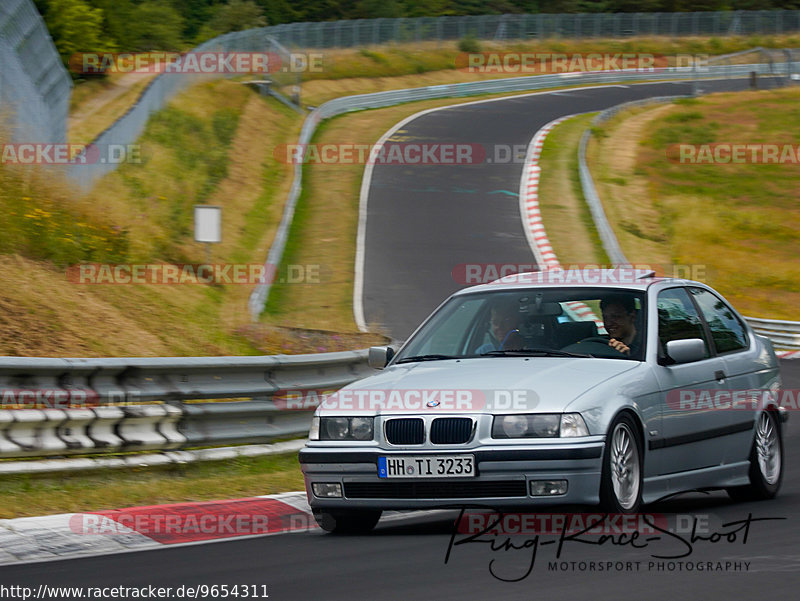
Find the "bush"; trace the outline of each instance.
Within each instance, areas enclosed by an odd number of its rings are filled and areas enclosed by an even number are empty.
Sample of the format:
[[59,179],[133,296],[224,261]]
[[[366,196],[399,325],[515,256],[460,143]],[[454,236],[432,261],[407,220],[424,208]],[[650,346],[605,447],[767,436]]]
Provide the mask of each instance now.
[[476,53],[481,51],[481,45],[477,38],[472,34],[468,34],[459,40],[458,45],[458,49],[462,52],[472,53]]
[[0,164],[0,231],[4,232],[0,240],[0,254],[18,254],[32,259],[50,261],[60,266],[86,261],[111,262],[123,262],[128,258],[129,247],[128,230],[121,226],[113,224],[78,201],[72,196],[67,185],[59,186],[51,173],[32,169],[27,166],[7,166]]

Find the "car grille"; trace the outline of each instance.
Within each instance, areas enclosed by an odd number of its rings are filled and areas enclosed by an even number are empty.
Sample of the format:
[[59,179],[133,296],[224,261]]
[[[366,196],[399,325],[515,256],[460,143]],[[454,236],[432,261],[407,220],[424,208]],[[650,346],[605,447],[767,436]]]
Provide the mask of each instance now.
[[468,442],[472,435],[472,428],[473,422],[471,418],[438,418],[432,421],[430,436],[430,441],[434,444],[462,444]]
[[434,481],[382,482],[375,483],[349,482],[344,483],[344,496],[353,499],[438,499],[526,497],[526,480],[509,480],[507,481],[485,481],[481,482],[469,481],[450,482]]
[[391,444],[398,445],[405,445],[422,444],[424,441],[424,424],[422,419],[418,418],[403,418],[388,420],[385,425],[385,432],[387,441]]

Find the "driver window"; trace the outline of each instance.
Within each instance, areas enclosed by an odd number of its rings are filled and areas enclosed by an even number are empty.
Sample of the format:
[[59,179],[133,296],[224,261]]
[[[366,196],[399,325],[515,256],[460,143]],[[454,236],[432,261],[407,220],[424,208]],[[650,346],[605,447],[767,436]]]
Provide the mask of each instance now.
[[659,340],[662,351],[666,348],[666,343],[672,340],[679,340],[695,338],[699,338],[704,341],[706,358],[710,356],[707,338],[700,318],[685,288],[673,288],[662,291],[658,296],[657,307],[659,323]]

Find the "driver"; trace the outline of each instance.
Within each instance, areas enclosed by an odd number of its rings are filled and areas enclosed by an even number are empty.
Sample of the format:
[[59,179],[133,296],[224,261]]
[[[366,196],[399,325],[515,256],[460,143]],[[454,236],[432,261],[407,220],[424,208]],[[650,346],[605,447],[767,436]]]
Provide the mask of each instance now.
[[518,329],[516,327],[519,317],[518,309],[515,304],[511,302],[497,304],[492,307],[488,333],[489,335],[489,341],[477,348],[475,353],[482,354],[496,350],[519,349],[524,345],[523,340]]
[[634,297],[628,295],[613,295],[603,299],[600,304],[604,326],[610,337],[609,346],[623,354],[630,356],[638,356],[640,352],[640,343],[635,323],[637,314]]

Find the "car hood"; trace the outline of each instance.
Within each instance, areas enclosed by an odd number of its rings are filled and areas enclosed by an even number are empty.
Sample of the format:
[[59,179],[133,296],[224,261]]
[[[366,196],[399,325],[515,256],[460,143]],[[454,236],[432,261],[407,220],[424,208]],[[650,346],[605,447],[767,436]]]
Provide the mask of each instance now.
[[380,373],[346,386],[322,405],[319,413],[323,415],[344,414],[352,411],[373,413],[484,412],[509,411],[561,412],[571,402],[587,391],[605,381],[638,367],[642,363],[626,360],[561,357],[492,357],[455,360],[445,360],[404,364],[392,366]]

